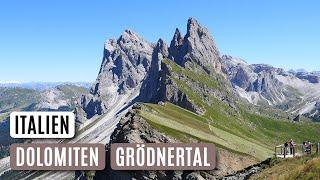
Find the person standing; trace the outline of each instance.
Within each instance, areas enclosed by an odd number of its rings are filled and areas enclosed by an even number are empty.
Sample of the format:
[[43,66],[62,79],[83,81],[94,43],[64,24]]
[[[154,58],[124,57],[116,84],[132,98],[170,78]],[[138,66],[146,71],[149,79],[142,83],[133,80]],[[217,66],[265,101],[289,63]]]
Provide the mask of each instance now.
[[311,143],[308,139],[307,144],[307,149],[306,147],[307,151],[307,154],[311,154]]
[[293,140],[291,139],[289,143],[290,149],[290,155],[291,153],[294,157],[295,153],[295,144]]
[[287,155],[288,151],[288,147],[289,143],[287,142],[285,142],[284,145],[284,155]]

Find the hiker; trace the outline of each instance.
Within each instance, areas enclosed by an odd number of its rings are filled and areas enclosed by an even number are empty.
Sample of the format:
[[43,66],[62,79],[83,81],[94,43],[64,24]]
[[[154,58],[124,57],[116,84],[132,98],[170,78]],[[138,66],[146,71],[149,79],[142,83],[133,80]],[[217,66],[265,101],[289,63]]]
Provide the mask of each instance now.
[[291,139],[289,142],[290,150],[290,154],[294,155],[295,153],[295,149],[294,148],[295,144],[293,140]]
[[289,144],[290,143],[286,142],[284,144],[284,153],[285,155],[288,154],[288,148]]
[[306,150],[307,154],[311,154],[311,145],[312,145],[310,141],[308,140],[306,144]]
[[306,141],[303,141],[302,144],[303,153],[306,153]]

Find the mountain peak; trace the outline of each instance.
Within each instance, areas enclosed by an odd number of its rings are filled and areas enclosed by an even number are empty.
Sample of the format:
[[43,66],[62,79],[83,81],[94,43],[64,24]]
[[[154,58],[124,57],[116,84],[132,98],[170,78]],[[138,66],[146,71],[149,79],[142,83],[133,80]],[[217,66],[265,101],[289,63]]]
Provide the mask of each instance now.
[[183,66],[183,57],[185,53],[185,50],[181,48],[183,48],[184,39],[182,35],[181,34],[180,30],[177,27],[176,29],[173,38],[171,41],[169,49],[170,56],[168,56],[178,64],[182,66]]
[[105,53],[111,52],[120,47],[123,49],[128,49],[131,47],[135,47],[146,48],[150,49],[151,48],[151,44],[149,43],[136,33],[133,31],[129,29],[126,29],[121,35],[118,39],[111,39],[107,40],[104,46],[105,51],[106,49]]
[[161,38],[159,38],[157,42],[157,44],[164,44],[165,43],[163,39]]
[[207,28],[201,26],[196,19],[192,18],[189,18],[188,20],[187,27],[187,31],[186,38],[192,36],[190,37],[194,37],[196,36],[201,38],[204,34],[205,35],[210,38],[211,38],[211,37],[207,29]]
[[188,19],[187,27],[188,31],[190,28],[196,27],[200,27],[200,25],[196,19],[191,17]]
[[163,57],[168,57],[169,53],[168,51],[168,47],[166,43],[163,39],[160,38],[157,42],[156,46],[155,47],[155,51],[153,52],[160,53],[161,53]]
[[188,24],[193,23],[198,23],[196,19],[192,17],[189,17],[188,22]]
[[187,33],[183,39],[184,40],[177,41],[180,34],[181,39],[182,39],[181,35],[177,29],[175,34],[170,47],[171,51],[175,53],[173,56],[175,61],[179,64],[183,66],[189,62],[193,62],[199,65],[206,71],[209,73],[214,71],[217,72],[221,72],[220,54],[216,46],[212,37],[207,29],[207,28],[201,26],[195,18],[189,18],[187,25]]
[[173,38],[171,42],[170,46],[181,46],[183,43],[183,38],[179,29],[177,28],[176,28]]
[[144,41],[142,37],[141,37],[136,33],[133,31],[129,29],[126,29],[122,34],[118,40],[121,41]]

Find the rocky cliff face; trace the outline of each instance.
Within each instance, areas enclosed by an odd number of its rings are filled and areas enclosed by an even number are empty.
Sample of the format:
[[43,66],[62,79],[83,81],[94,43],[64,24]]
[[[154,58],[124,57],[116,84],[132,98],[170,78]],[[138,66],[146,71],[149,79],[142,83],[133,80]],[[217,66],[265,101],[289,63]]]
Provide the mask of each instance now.
[[[116,171],[112,170],[109,163],[103,171],[97,171],[95,174],[95,179],[162,179],[164,180],[169,179],[174,180],[183,179],[187,180],[200,179],[215,179],[230,173],[241,169],[256,161],[249,157],[244,158],[230,152],[218,148],[218,164],[216,169],[211,171]],[[135,105],[120,121],[118,126],[115,130],[111,136],[110,143],[181,143],[180,141],[174,138],[164,134],[155,129],[143,118],[139,115],[139,111],[145,110],[143,105]],[[106,162],[110,162],[110,153],[111,152],[107,151]],[[196,142],[196,139],[190,139],[190,141]],[[109,151],[110,146],[107,147]]]
[[[205,96],[208,100],[210,96],[214,96],[222,101],[227,101],[227,104],[232,104],[229,97],[226,92],[232,91],[231,85],[225,79],[221,67],[221,60],[218,49],[215,44],[211,36],[206,28],[201,26],[194,18],[189,18],[187,26],[187,34],[183,37],[178,28],[176,30],[168,50],[168,59],[161,62],[160,81],[158,101],[168,101],[179,106],[199,114],[204,114],[205,112],[203,108],[195,103],[195,100],[192,100],[181,87],[181,83],[186,84],[191,87],[193,92],[201,96]],[[216,81],[216,86],[208,87],[205,82],[207,78],[213,81]],[[219,90],[218,85],[221,89],[222,86],[226,87],[223,92]],[[186,74],[185,71],[192,71],[193,73]],[[199,76],[196,81],[193,76]]]
[[222,58],[223,67],[227,74],[230,81],[233,85],[239,96],[251,103],[257,105],[269,105],[283,109],[284,109],[295,114],[303,114],[316,120],[319,116],[316,106],[316,103],[319,98],[319,90],[320,84],[318,80],[320,76],[315,73],[301,72],[296,72],[292,71],[288,72],[282,69],[263,64],[253,64],[251,65],[240,59],[231,56],[223,55]]
[[159,94],[160,88],[161,78],[160,74],[162,70],[162,61],[169,56],[168,47],[166,43],[161,39],[159,39],[154,48],[152,55],[152,60],[150,70],[148,74],[142,84],[141,90],[139,94],[139,99],[138,97],[137,101],[144,102],[158,102],[160,98]]
[[187,33],[183,38],[178,28],[176,31],[171,42],[169,50],[170,54],[169,57],[173,60],[178,64],[184,67],[188,67],[188,63],[196,63],[209,73],[212,72],[221,72],[220,54],[214,42],[212,37],[206,28],[201,26],[194,18],[189,18],[187,26]]
[[285,86],[276,78],[276,74],[277,74],[282,70],[280,69],[274,68],[268,65],[260,64],[249,65],[244,61],[240,59],[229,56],[224,55],[222,58],[225,69],[231,82],[235,87],[238,91],[240,96],[244,97],[246,99],[250,102],[256,104],[268,104],[270,105],[279,104],[285,101],[285,94],[287,94],[287,90]]
[[316,73],[300,72],[295,73],[293,74],[298,78],[303,80],[307,80],[311,83],[316,84],[314,83],[319,83],[320,81],[320,75]]
[[128,101],[137,97],[144,80],[148,77],[146,76],[151,74],[150,71],[154,71],[158,67],[157,59],[153,57],[154,46],[142,38],[131,30],[126,30],[117,40],[111,39],[106,42],[104,50],[104,55],[100,70],[96,81],[91,90],[91,94],[88,96],[83,96],[81,100],[81,105],[84,111],[86,119],[90,119],[95,115],[100,115],[105,113],[116,105],[122,98],[128,98]]
[[[154,129],[142,118],[137,115],[137,110],[141,108],[140,106],[135,106],[135,108],[127,113],[120,121],[118,126],[112,134],[110,139],[110,143],[170,143],[177,142],[175,139],[168,137]],[[95,177],[97,179],[158,179],[181,179],[181,173],[175,173],[172,171],[116,171],[112,170],[109,163],[107,163],[105,170],[96,172]],[[110,155],[109,148],[108,146],[107,156],[106,162],[111,162],[110,161]]]
[[165,67],[162,61],[167,58],[171,59],[179,65],[183,67],[190,68],[198,67],[209,74],[218,73],[222,73],[221,68],[221,60],[219,52],[212,38],[207,29],[203,27],[194,19],[190,18],[187,25],[187,34],[183,37],[178,29],[176,31],[171,42],[170,47],[161,39],[154,45],[148,42],[132,31],[127,30],[116,40],[111,39],[105,44],[104,55],[102,63],[97,80],[91,90],[91,94],[82,97],[80,102],[81,108],[77,109],[78,115],[78,122],[82,122],[95,116],[104,114],[119,103],[123,98],[132,103],[137,102],[155,102],[163,100],[168,100],[174,103],[190,109],[195,109],[188,99],[183,93],[179,91],[176,85],[167,86],[167,82],[165,77],[169,72]]

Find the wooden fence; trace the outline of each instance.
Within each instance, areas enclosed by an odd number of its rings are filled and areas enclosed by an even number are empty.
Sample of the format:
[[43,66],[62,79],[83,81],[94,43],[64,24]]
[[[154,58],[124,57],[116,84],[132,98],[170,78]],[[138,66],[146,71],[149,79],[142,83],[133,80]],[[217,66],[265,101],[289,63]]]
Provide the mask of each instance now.
[[302,156],[303,155],[316,153],[320,154],[320,142],[316,143],[312,143],[309,145],[300,144],[296,144],[293,146],[288,145],[286,148],[283,143],[283,145],[281,145],[275,146],[275,156],[281,158],[286,158],[298,156]]

